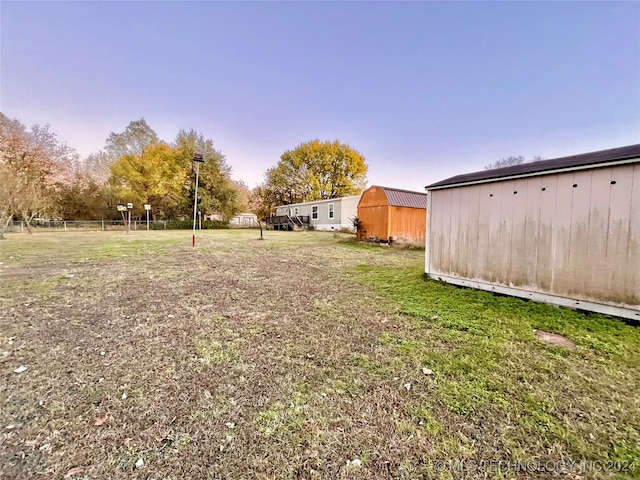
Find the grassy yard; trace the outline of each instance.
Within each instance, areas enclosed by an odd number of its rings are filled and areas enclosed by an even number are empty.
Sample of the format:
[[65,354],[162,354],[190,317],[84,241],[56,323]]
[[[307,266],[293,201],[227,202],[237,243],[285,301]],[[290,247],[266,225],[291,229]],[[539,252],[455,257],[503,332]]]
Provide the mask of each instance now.
[[[85,232],[13,234],[0,243],[0,376],[0,479],[52,478],[93,479],[122,478],[177,479],[365,479],[552,478],[639,478],[640,470],[640,328],[600,315],[590,315],[423,280],[424,251],[365,246],[355,243],[350,236],[319,232],[266,232],[262,242],[255,231],[204,231],[192,251],[189,232]],[[575,343],[575,348],[545,344],[534,334],[535,329],[563,335]]]

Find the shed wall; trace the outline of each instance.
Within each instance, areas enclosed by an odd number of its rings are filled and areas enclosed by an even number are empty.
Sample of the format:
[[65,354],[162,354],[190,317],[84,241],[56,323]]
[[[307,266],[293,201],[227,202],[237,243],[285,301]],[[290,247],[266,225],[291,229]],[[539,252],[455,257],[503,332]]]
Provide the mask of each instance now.
[[391,236],[396,240],[400,240],[408,242],[424,244],[426,231],[426,209],[390,206],[389,223],[389,236]]
[[357,215],[361,223],[359,234],[361,238],[374,237],[386,239],[390,236],[389,229],[389,210],[388,201],[384,192],[384,188],[373,186],[363,192],[357,207]]
[[376,237],[380,239],[387,239],[389,236],[389,206],[385,205],[378,205],[380,206],[358,207],[358,217],[361,223],[359,234],[361,238]]
[[580,300],[640,310],[640,163],[493,182],[430,191],[429,234],[427,273],[476,281]]

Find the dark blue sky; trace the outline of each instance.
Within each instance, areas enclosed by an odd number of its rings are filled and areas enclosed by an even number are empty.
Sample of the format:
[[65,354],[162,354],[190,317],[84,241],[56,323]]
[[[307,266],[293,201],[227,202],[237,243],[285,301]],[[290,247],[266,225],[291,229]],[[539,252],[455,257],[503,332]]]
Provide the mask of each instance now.
[[224,153],[236,176],[253,187],[284,151],[315,138],[344,141],[364,155],[370,168],[369,183],[418,190],[427,184],[452,175],[482,169],[484,165],[509,155],[554,157],[640,142],[640,2],[529,2],[299,2],[1,2],[0,105],[2,112],[27,124],[48,123],[56,134],[84,155],[101,149],[110,131],[122,132],[129,122],[143,117],[168,142],[182,128],[200,131]]

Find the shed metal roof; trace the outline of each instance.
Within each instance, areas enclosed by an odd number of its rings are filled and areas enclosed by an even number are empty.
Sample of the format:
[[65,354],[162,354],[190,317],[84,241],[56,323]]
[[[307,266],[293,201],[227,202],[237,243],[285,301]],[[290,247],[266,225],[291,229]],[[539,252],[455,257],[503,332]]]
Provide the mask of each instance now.
[[506,177],[514,177],[528,175],[552,173],[556,170],[586,166],[631,159],[640,157],[640,143],[628,146],[621,147],[576,155],[510,166],[496,169],[480,171],[456,176],[428,185],[425,189],[432,189],[455,185],[497,180]]
[[386,187],[381,187],[384,191],[390,206],[394,206],[426,209],[427,203],[427,195],[423,193]]

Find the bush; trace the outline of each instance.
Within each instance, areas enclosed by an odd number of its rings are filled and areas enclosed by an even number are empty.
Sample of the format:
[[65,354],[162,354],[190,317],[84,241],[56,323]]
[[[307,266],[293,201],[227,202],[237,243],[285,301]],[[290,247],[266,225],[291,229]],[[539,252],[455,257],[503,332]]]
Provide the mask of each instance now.
[[[193,229],[193,220],[166,220],[166,229]],[[225,221],[213,220],[206,220],[202,222],[202,229],[225,229],[229,227],[229,223]],[[199,225],[197,223],[196,227],[197,229]]]

